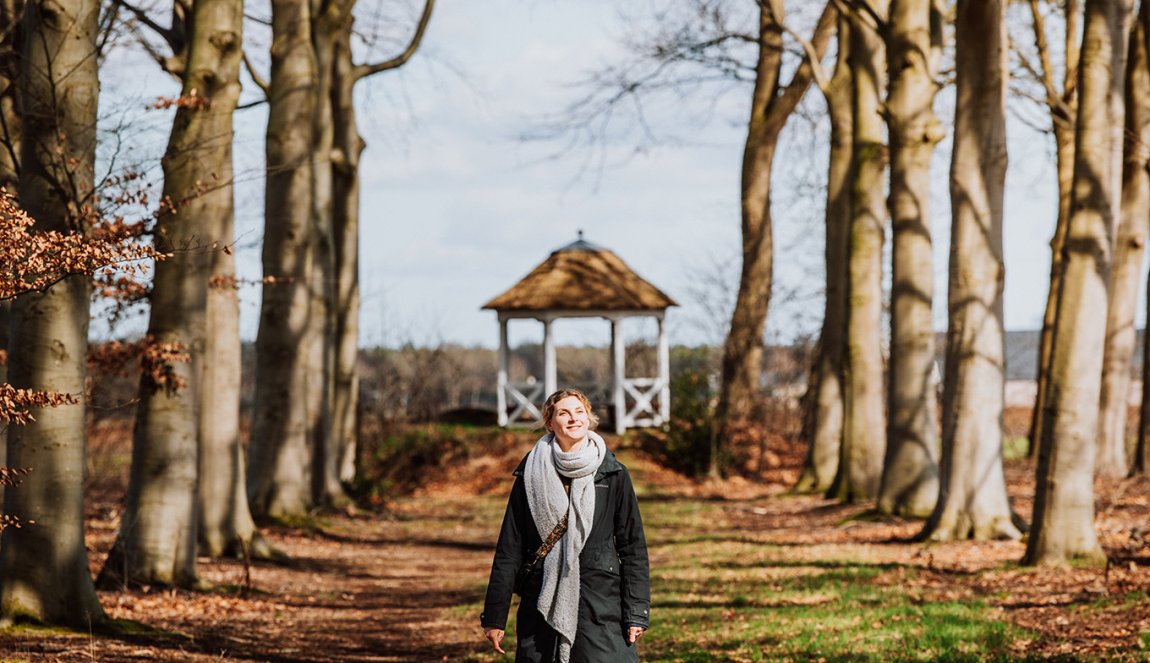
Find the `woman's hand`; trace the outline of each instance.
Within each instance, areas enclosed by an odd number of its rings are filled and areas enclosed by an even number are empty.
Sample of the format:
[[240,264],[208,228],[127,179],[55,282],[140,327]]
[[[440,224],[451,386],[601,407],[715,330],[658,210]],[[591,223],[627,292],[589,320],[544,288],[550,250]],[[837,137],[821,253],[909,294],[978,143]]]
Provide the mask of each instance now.
[[635,644],[645,631],[644,627],[636,626],[629,626],[627,638],[628,644]]
[[492,643],[495,650],[496,651],[503,654],[507,653],[501,648],[500,643],[506,632],[502,629],[484,627],[484,637]]

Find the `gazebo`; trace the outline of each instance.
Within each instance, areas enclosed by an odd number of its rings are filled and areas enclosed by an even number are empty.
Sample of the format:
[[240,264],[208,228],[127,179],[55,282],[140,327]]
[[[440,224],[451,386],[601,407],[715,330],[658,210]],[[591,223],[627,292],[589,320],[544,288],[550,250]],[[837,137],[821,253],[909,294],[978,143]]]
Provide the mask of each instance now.
[[[611,403],[616,434],[621,434],[629,427],[661,426],[670,420],[669,349],[664,318],[667,307],[678,305],[673,299],[640,277],[612,252],[585,241],[581,230],[576,241],[552,252],[548,258],[507,291],[487,302],[482,308],[497,311],[500,334],[497,400],[499,426],[520,425],[538,425],[542,423],[541,405],[546,396],[558,389],[553,324],[556,319],[600,317],[611,324]],[[513,319],[535,319],[543,324],[544,374],[542,384],[537,381],[516,385],[509,381],[508,322]],[[620,322],[628,317],[654,317],[658,324],[658,377],[626,377],[624,345]]]

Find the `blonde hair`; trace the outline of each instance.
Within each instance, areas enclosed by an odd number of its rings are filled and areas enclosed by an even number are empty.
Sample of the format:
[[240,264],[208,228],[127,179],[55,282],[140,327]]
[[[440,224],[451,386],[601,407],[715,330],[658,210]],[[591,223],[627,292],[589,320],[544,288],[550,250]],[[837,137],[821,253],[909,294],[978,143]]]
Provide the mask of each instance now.
[[550,431],[550,425],[555,413],[555,406],[559,401],[569,397],[576,397],[584,407],[587,413],[589,421],[589,429],[594,430],[597,426],[599,422],[598,416],[594,414],[593,409],[589,400],[585,393],[580,390],[572,388],[567,388],[556,391],[549,396],[544,403],[542,412],[544,428]]

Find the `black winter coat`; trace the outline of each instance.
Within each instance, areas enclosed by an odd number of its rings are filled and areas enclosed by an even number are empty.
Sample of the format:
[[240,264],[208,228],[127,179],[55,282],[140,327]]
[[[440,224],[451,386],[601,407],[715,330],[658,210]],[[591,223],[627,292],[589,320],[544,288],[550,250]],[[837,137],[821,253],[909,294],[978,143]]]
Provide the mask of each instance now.
[[[604,663],[638,661],[636,646],[627,644],[626,635],[629,625],[648,627],[650,603],[649,562],[639,509],[629,473],[608,449],[595,477],[596,501],[592,529],[580,556],[580,603],[576,638],[571,651],[571,663]],[[541,538],[533,522],[527,501],[523,474],[526,458],[514,472],[516,479],[511,492],[496,549],[481,622],[484,627],[505,629],[517,571],[524,562],[530,561],[541,544]],[[517,662],[549,663],[557,659],[559,637],[536,608],[543,574],[538,571],[525,588],[517,614]]]

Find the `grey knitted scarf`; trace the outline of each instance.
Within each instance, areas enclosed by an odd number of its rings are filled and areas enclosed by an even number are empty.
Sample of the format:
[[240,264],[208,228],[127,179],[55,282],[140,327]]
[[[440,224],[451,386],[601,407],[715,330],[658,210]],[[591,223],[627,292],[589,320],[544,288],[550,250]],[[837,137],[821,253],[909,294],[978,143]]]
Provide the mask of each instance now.
[[[550,534],[564,514],[568,514],[568,529],[544,561],[542,587],[537,605],[545,620],[560,634],[560,661],[567,663],[576,632],[580,593],[580,569],[579,556],[589,536],[595,512],[594,476],[605,455],[605,443],[597,433],[591,431],[579,449],[570,453],[563,452],[550,432],[540,439],[527,458],[524,476],[528,504],[539,535],[544,539]],[[570,496],[564,490],[560,475],[571,479]]]

